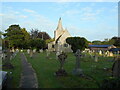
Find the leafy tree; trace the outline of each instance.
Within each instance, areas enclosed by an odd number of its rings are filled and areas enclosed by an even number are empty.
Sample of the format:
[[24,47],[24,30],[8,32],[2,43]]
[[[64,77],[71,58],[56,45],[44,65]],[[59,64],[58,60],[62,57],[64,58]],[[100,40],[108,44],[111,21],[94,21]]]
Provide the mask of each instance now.
[[51,38],[48,33],[44,32],[39,32],[37,37],[42,39],[45,40],[50,40]]
[[101,41],[97,40],[93,41],[92,40],[92,44],[97,45],[101,45]]
[[85,49],[88,45],[88,41],[83,37],[68,37],[66,40],[66,41],[70,46],[71,44],[71,48],[73,51],[74,54],[77,50],[78,49],[82,50],[81,51]]
[[112,44],[118,47],[120,47],[120,37],[112,37],[111,41],[112,40],[114,40],[114,44]]
[[32,39],[34,39],[38,37],[39,30],[37,29],[32,29],[30,33]]
[[44,49],[46,44],[44,40],[37,38],[35,39],[30,39],[29,44],[31,48],[31,49],[35,49],[36,47],[37,50],[42,49]]
[[9,45],[10,47],[19,48],[24,48],[25,46],[26,40],[27,42],[30,37],[29,33],[28,33],[24,27],[23,29],[18,25],[12,25],[10,26],[9,27],[7,30],[4,31],[7,32],[3,34],[5,38],[5,40],[8,40],[9,41]]

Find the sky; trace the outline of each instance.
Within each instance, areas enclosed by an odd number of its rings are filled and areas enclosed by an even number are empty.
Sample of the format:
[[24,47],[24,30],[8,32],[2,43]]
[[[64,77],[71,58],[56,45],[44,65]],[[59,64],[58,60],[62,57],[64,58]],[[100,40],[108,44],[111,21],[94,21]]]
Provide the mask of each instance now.
[[103,40],[106,38],[111,38],[114,36],[118,36],[118,2],[2,2],[2,10],[0,13],[0,17],[2,17],[2,24],[0,27],[0,29],[4,31],[5,30],[11,25],[15,24],[19,24],[21,28],[26,28],[28,32],[33,28],[38,30],[47,32],[53,39],[54,35],[54,30],[56,30],[59,18],[60,18],[61,16],[62,20],[63,27],[67,29],[71,35],[72,36],[77,36],[84,37],[88,40],[90,41],[97,40]]

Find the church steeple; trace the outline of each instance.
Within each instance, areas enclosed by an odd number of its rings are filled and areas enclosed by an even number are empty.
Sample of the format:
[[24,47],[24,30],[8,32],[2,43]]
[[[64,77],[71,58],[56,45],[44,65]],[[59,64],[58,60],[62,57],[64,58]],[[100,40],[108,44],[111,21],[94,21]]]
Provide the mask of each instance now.
[[60,16],[57,28],[57,30],[63,30],[61,17]]

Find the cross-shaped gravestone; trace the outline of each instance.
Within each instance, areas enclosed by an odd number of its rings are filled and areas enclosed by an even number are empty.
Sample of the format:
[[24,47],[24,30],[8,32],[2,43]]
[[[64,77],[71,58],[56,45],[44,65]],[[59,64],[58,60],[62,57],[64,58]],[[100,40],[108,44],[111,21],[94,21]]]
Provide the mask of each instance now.
[[60,63],[60,67],[58,71],[55,73],[57,77],[58,76],[66,76],[67,74],[63,67],[63,66],[65,62],[66,57],[67,59],[67,55],[66,54],[62,52],[62,54],[58,55],[58,59]]
[[76,62],[75,69],[74,68],[73,73],[74,75],[83,76],[83,72],[81,68],[80,67],[80,60],[82,55],[80,50],[78,49],[76,53],[75,54],[76,58]]

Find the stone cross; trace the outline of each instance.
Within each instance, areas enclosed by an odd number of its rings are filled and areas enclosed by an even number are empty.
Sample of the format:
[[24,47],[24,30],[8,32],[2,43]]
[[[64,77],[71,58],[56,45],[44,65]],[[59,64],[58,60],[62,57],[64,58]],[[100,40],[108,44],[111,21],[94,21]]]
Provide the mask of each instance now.
[[80,58],[82,55],[81,54],[81,50],[80,52],[79,48],[75,54],[76,58],[76,68],[80,68]]
[[76,62],[75,69],[74,68],[73,73],[74,75],[83,76],[83,73],[81,68],[80,67],[80,60],[82,55],[80,50],[78,49],[76,53],[75,54],[76,58]]
[[58,59],[60,63],[60,69],[63,70],[63,66],[66,58],[67,58],[67,55],[65,53],[61,53],[63,54],[58,55]]
[[63,66],[65,62],[65,60],[67,57],[67,55],[66,54],[62,52],[62,54],[58,55],[58,59],[60,63],[60,68],[59,69],[56,73],[57,76],[63,76],[67,75],[66,71],[64,70]]

